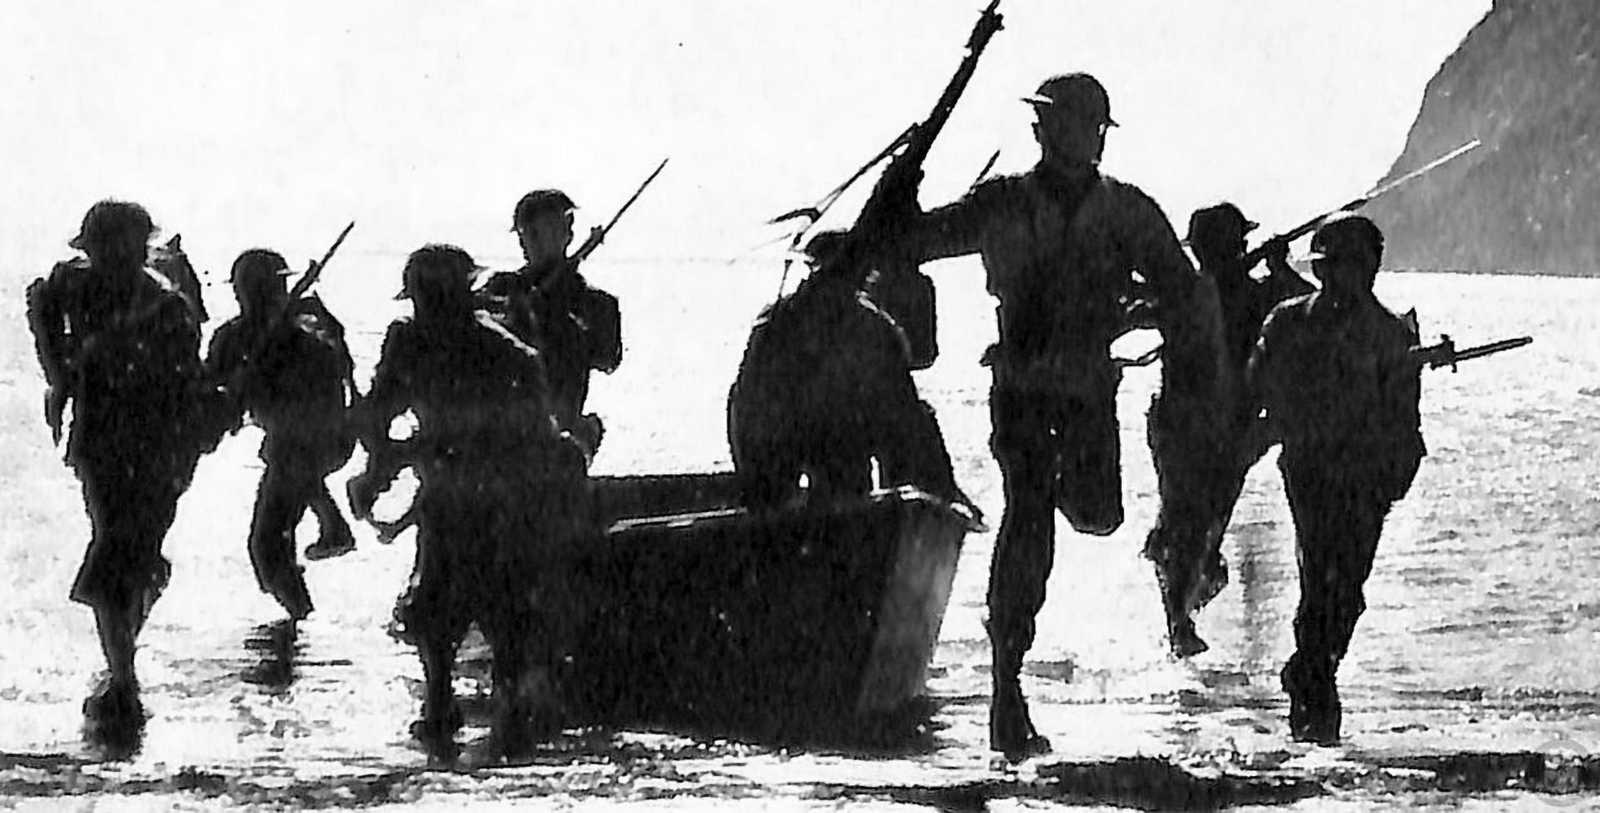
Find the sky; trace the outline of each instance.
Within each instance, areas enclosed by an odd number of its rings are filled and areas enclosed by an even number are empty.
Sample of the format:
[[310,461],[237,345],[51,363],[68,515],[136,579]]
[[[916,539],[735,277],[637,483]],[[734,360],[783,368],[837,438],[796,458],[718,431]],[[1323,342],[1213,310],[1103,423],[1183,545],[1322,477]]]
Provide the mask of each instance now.
[[[456,242],[484,260],[512,264],[517,248],[507,229],[516,197],[533,187],[563,187],[580,204],[579,231],[606,220],[661,158],[671,163],[602,248],[609,260],[730,259],[782,234],[764,220],[815,201],[930,108],[961,58],[980,0],[616,2],[204,2],[118,3],[77,0],[8,0],[0,10],[0,144],[0,282],[6,295],[62,257],[85,208],[104,196],[143,201],[167,234],[180,233],[197,266],[224,271],[238,251],[257,245],[279,248],[297,265],[318,254],[348,220],[359,222],[343,252],[403,253],[431,241]],[[1122,0],[1002,0],[1003,23],[928,162],[921,198],[927,208],[958,197],[997,148],[997,171],[1023,171],[1038,157],[1023,96],[1049,75],[1087,69],[1107,86],[1118,127],[1111,132],[1102,169],[1147,190],[1180,225],[1194,207],[1231,198],[1269,229],[1286,228],[1370,189],[1400,152],[1427,81],[1489,7],[1489,0]],[[848,223],[861,196],[843,201],[831,220]]]

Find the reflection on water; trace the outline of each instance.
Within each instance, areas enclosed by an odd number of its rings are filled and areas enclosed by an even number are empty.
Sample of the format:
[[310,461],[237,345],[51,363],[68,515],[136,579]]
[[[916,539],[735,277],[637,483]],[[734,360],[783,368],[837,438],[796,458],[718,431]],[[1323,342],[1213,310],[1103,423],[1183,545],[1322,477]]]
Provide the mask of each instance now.
[[247,683],[255,685],[270,693],[281,693],[286,691],[294,680],[296,660],[305,650],[297,641],[298,626],[294,620],[286,618],[254,628],[244,642],[245,651],[256,655],[258,660],[247,665],[241,673],[240,678]]

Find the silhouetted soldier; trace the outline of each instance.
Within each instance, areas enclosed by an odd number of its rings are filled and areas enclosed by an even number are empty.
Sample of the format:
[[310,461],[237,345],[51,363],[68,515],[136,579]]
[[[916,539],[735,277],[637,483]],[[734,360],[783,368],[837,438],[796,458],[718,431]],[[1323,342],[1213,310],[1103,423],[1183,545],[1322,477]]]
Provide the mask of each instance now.
[[1099,173],[1098,165],[1111,119],[1107,93],[1092,75],[1077,73],[1048,79],[1027,100],[1038,114],[1034,129],[1043,157],[1029,173],[984,181],[958,202],[927,212],[901,239],[904,253],[919,261],[981,252],[989,290],[998,300],[999,341],[988,356],[995,376],[990,394],[992,445],[1003,475],[1006,504],[990,574],[988,624],[994,657],[991,745],[1013,759],[1048,750],[1049,743],[1034,731],[1018,677],[1031,642],[1054,557],[1053,505],[1081,532],[1106,535],[1122,524],[1120,453],[1115,400],[1120,374],[1108,348],[1127,328],[1137,272],[1155,293],[1154,318],[1165,338],[1164,362],[1176,371],[1170,385],[1200,394],[1213,395],[1223,375],[1220,320],[1212,287],[1196,274],[1159,206],[1136,187]]
[[501,750],[520,751],[528,734],[554,734],[562,719],[550,673],[570,647],[581,612],[579,589],[559,560],[587,528],[585,460],[581,449],[556,425],[539,353],[515,338],[487,315],[475,311],[470,283],[476,268],[469,254],[454,246],[430,245],[411,253],[404,270],[404,293],[414,302],[415,316],[391,323],[362,413],[362,439],[380,476],[361,475],[352,484],[353,511],[364,517],[393,474],[380,460],[392,457],[389,422],[409,408],[419,423],[404,449],[419,474],[417,566],[396,616],[420,651],[426,679],[423,717],[415,731],[429,745],[447,747],[461,720],[450,685],[454,654],[470,623],[477,622],[493,648],[493,693],[499,709],[494,733]]
[[1417,339],[1415,328],[1383,307],[1371,291],[1382,257],[1383,235],[1367,217],[1340,213],[1329,218],[1312,236],[1312,269],[1322,286],[1319,292],[1284,302],[1270,314],[1250,364],[1250,380],[1274,435],[1283,441],[1279,462],[1296,529],[1301,596],[1294,623],[1296,650],[1281,674],[1290,702],[1290,729],[1295,739],[1329,743],[1339,740],[1341,712],[1335,676],[1364,606],[1363,586],[1371,568],[1384,521],[1393,503],[1405,495],[1426,452],[1420,430],[1420,366],[1409,354]]
[[[1210,601],[1228,582],[1227,568],[1219,547],[1247,473],[1265,449],[1255,448],[1259,433],[1250,431],[1253,420],[1242,408],[1233,432],[1219,435],[1208,431],[1210,400],[1196,404],[1178,388],[1164,386],[1153,400],[1147,423],[1148,440],[1155,460],[1161,504],[1156,524],[1147,538],[1144,554],[1153,561],[1161,589],[1171,649],[1180,658],[1206,651],[1207,645],[1196,633],[1192,614]],[[1187,241],[1199,264],[1201,273],[1215,281],[1220,297],[1229,363],[1239,382],[1266,315],[1280,301],[1316,290],[1286,264],[1287,242],[1269,242],[1265,256],[1270,274],[1263,280],[1252,279],[1245,263],[1246,236],[1255,226],[1230,202],[1199,209],[1190,218]],[[1163,368],[1164,379],[1174,371]]]
[[107,200],[92,205],[70,245],[88,256],[57,264],[48,277],[34,281],[27,289],[28,316],[47,383],[44,417],[58,440],[65,403],[72,401],[72,421],[66,456],[82,483],[93,535],[71,591],[72,600],[92,607],[110,674],[84,706],[89,719],[115,725],[141,725],[143,718],[134,666],[136,641],[151,608],[169,580],[170,564],[160,552],[180,497],[190,482],[199,455],[220,436],[212,401],[202,391],[199,329],[194,310],[173,282],[145,267],[153,224],[146,210],[135,203]]
[[320,529],[318,541],[306,549],[307,557],[314,560],[353,551],[355,539],[323,480],[346,463],[355,445],[346,412],[354,401],[353,366],[342,326],[315,296],[290,302],[285,278],[290,272],[284,258],[273,250],[253,249],[240,254],[232,266],[231,279],[241,313],[217,328],[207,354],[208,377],[233,395],[237,420],[247,411],[264,432],[259,454],[265,466],[254,506],[249,541],[250,555],[260,589],[275,598],[294,620],[304,618],[313,608],[297,557],[295,530],[307,507],[316,515]]
[[[583,413],[592,369],[612,373],[621,362],[620,316],[616,297],[590,285],[578,269],[579,260],[566,254],[572,240],[575,203],[562,191],[544,188],[521,197],[514,210],[512,230],[517,233],[526,264],[516,271],[493,274],[480,291],[488,307],[515,336],[539,350],[544,360],[560,424],[582,438],[591,451],[599,445],[601,426],[597,417]],[[590,241],[603,239],[604,230],[598,226],[591,232]]]
[[955,483],[948,453],[932,409],[918,398],[905,337],[899,327],[861,292],[869,272],[840,232],[824,232],[806,247],[815,268],[796,291],[765,308],[753,329],[728,401],[729,442],[744,498],[751,505],[775,505],[798,493],[800,475],[805,474],[814,493],[866,494],[874,485],[872,466],[876,459],[884,486],[913,484],[949,500],[969,503]]

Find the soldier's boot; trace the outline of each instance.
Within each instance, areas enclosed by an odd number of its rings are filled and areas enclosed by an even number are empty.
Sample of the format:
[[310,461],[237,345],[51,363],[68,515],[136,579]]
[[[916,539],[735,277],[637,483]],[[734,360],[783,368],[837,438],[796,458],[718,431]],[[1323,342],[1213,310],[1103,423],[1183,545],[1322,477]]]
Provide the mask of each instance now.
[[1183,572],[1181,563],[1174,563],[1168,547],[1156,541],[1157,532],[1152,532],[1145,548],[1145,556],[1152,560],[1165,615],[1170,649],[1174,656],[1181,659],[1208,651],[1209,646],[1197,633],[1189,608],[1188,594],[1193,593],[1193,577]]
[[438,640],[430,636],[418,636],[417,644],[424,668],[425,682],[422,716],[409,727],[412,734],[424,747],[431,758],[446,762],[454,760],[460,751],[453,737],[464,721],[454,694],[452,682],[455,647],[451,642]]
[[356,542],[353,534],[348,527],[341,524],[331,532],[324,530],[319,536],[318,540],[306,548],[305,553],[306,558],[311,561],[318,561],[339,556],[354,551],[356,547]]
[[1335,746],[1339,741],[1342,718],[1342,708],[1331,669],[1310,664],[1297,652],[1280,673],[1281,685],[1290,698],[1289,723],[1291,738],[1296,741]]
[[93,724],[108,726],[118,726],[143,723],[144,711],[137,682],[130,680],[115,680],[107,676],[99,682],[88,698],[83,701],[82,708],[86,720]]
[[1049,740],[1037,732],[1032,723],[1027,704],[1020,685],[1022,654],[1018,649],[992,642],[993,662],[993,686],[990,710],[990,750],[999,751],[1009,762],[1019,762],[1032,756],[1048,753],[1052,748]]
[[326,490],[322,489],[310,505],[319,522],[319,539],[305,549],[305,555],[308,560],[315,561],[339,556],[354,550],[356,546],[356,540],[349,526]]

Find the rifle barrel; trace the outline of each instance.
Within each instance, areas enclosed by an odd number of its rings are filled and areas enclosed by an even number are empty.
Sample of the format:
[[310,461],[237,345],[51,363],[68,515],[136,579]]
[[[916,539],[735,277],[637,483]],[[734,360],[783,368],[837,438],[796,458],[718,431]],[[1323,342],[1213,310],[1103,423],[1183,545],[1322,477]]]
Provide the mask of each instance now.
[[1267,245],[1274,242],[1287,242],[1292,241],[1314,230],[1326,218],[1340,211],[1354,211],[1364,206],[1372,200],[1385,194],[1402,185],[1423,175],[1481,145],[1481,141],[1475,138],[1470,141],[1433,160],[1421,167],[1373,189],[1364,195],[1338,208],[1318,215],[1286,232],[1274,236],[1247,253],[1242,260],[1247,268],[1260,261],[1265,255]]
[[355,221],[351,221],[340,233],[324,254],[321,260],[317,263],[294,284],[289,293],[288,301],[292,303],[303,295],[319,278],[324,268],[334,254],[342,244],[355,225]]
[[586,243],[572,259],[572,261],[581,261],[585,259],[597,248],[604,238],[620,220],[624,214],[662,171],[670,159],[669,157],[662,160],[618,210],[602,230],[600,239],[592,242]]
[[1457,349],[1452,341],[1447,337],[1438,344],[1415,348],[1413,352],[1422,364],[1431,369],[1454,365],[1462,361],[1466,361],[1525,346],[1534,341],[1530,335],[1496,341],[1473,347]]
[[616,224],[624,214],[661,172],[667,164],[670,158],[663,159],[660,163],[618,210],[605,228],[608,233]]
[[1532,342],[1532,337],[1525,336],[1498,341],[1475,347],[1456,351],[1455,360],[1460,361],[1468,360],[1528,345]]

